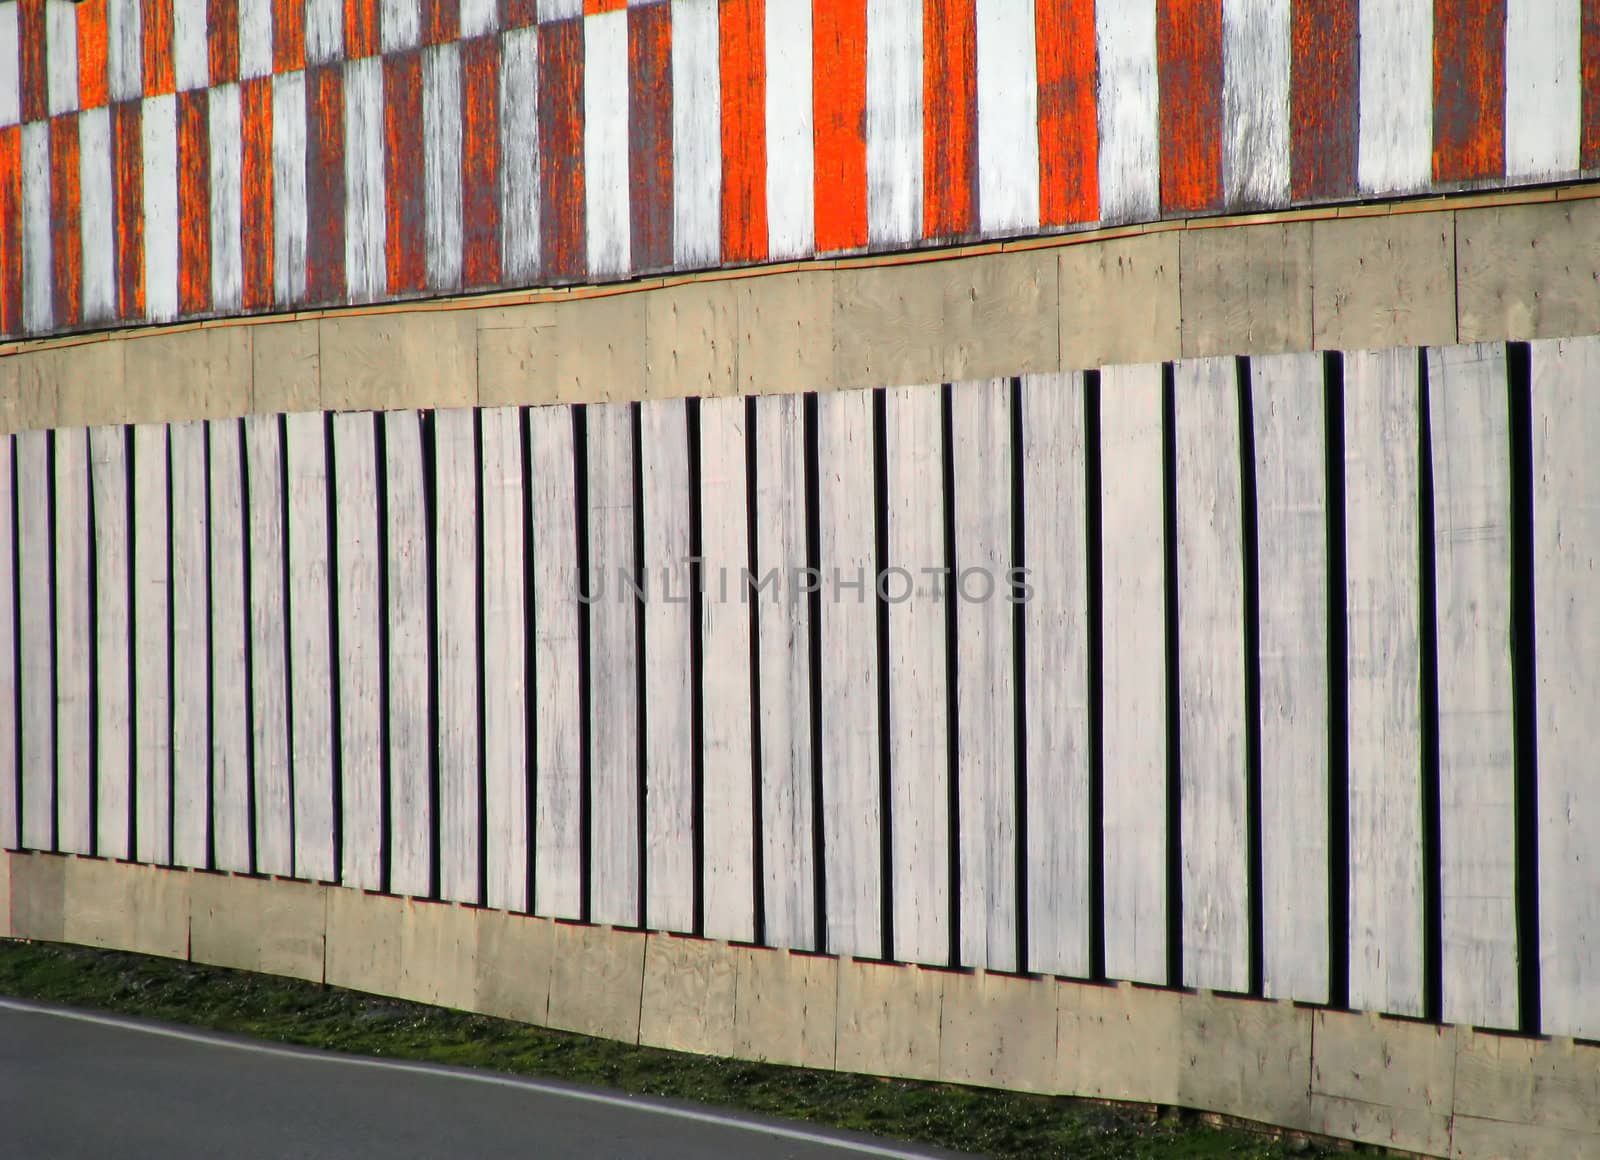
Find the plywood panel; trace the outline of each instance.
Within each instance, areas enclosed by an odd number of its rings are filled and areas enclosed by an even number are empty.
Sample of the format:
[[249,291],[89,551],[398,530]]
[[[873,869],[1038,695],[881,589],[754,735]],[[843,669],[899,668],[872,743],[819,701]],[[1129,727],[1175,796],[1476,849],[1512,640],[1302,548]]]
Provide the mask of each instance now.
[[93,814],[94,780],[91,737],[93,727],[92,656],[93,611],[91,602],[90,481],[88,431],[79,428],[54,431],[55,732],[57,849],[63,853],[93,854]]
[[433,548],[437,567],[437,733],[439,878],[441,897],[449,901],[481,903],[480,860],[481,795],[480,776],[478,623],[480,594],[478,570],[479,552],[478,471],[475,411],[450,408],[433,413],[435,496]]
[[526,646],[529,589],[525,577],[526,508],[524,494],[522,412],[515,407],[482,410],[483,660],[486,850],[486,903],[494,909],[528,910],[530,789],[528,741],[531,713]]
[[16,493],[17,579],[17,625],[20,660],[21,791],[20,820],[22,848],[36,850],[52,850],[55,830],[54,665],[51,625],[52,617],[50,518],[49,503],[50,437],[47,431],[27,431],[14,435]]
[[[640,440],[643,516],[644,635],[640,651],[644,668],[644,760],[646,889],[645,923],[652,928],[687,932],[693,930],[695,889],[691,643],[690,490],[686,404],[680,399],[642,404]],[[608,573],[606,600],[614,603],[615,583]],[[708,700],[715,713],[723,708]]]
[[208,423],[208,451],[210,563],[211,801],[215,869],[231,871],[252,871],[251,790],[249,713],[250,681],[247,652],[249,594],[245,564],[246,511],[242,433],[238,420],[221,420]]
[[815,832],[812,766],[811,608],[800,581],[807,559],[807,520],[803,396],[796,395],[758,397],[755,404],[755,554],[757,579],[765,588],[751,597],[757,602],[758,649],[763,893],[766,941],[772,946],[817,950]]
[[1237,365],[1231,357],[1182,361],[1175,365],[1175,441],[1178,611],[1178,737],[1180,768],[1184,982],[1190,985],[1237,992],[1249,989],[1250,890],[1246,734],[1244,588]]
[[1327,453],[1322,356],[1302,353],[1251,360],[1251,378],[1258,558],[1258,631],[1260,675],[1262,899],[1264,990],[1267,997],[1324,1003],[1329,998],[1329,706]]
[[[104,857],[126,859],[134,856],[132,845],[132,704],[129,485],[126,430],[120,426],[94,428],[89,432],[94,516],[95,588],[94,625],[97,659],[96,738],[96,775],[97,781],[96,852]],[[0,788],[10,784],[0,776]]]
[[890,866],[894,916],[894,959],[943,966],[951,961],[950,695],[948,646],[949,580],[946,570],[943,404],[944,389],[937,385],[893,389],[886,393],[885,456],[889,465],[885,589],[889,619],[888,685],[891,708],[889,746]]
[[876,958],[884,952],[881,922],[882,895],[878,689],[879,676],[873,579],[876,566],[873,491],[873,394],[851,391],[817,396],[819,566],[821,570],[821,676],[822,816],[827,952]]
[[172,859],[172,699],[169,530],[168,429],[162,425],[139,425],[133,429],[133,606],[135,858],[144,863],[167,863]]
[[1003,971],[1019,970],[1019,920],[1016,695],[1014,661],[1014,608],[1009,587],[1012,549],[1012,481],[1011,381],[1000,379],[952,387],[957,638],[956,677],[958,732],[957,802],[959,843],[960,957],[962,964]]
[[17,592],[19,576],[15,564],[15,520],[14,437],[0,437],[0,851],[20,848],[20,783],[18,779],[20,743],[18,704],[20,674],[17,667]]
[[638,605],[632,585],[639,580],[635,546],[635,454],[632,408],[625,403],[587,407],[589,586],[590,717],[588,722],[590,763],[589,801],[590,879],[589,918],[600,923],[633,926],[642,922],[639,873],[640,845],[640,798],[638,686]]
[[1087,502],[1084,376],[1078,374],[1027,376],[1022,381],[1023,556],[1029,590],[1024,610],[1024,686],[1027,842],[1024,852],[1027,880],[1027,969],[1050,974],[1084,977],[1091,973],[1091,893],[1090,826],[1099,824],[1090,814],[1090,739]]
[[583,882],[583,721],[580,682],[580,645],[577,500],[573,413],[568,407],[531,408],[528,418],[530,455],[532,551],[534,603],[534,687],[536,727],[534,761],[535,832],[534,912],[551,917],[578,918],[584,913]]
[[431,786],[432,754],[429,618],[429,522],[424,477],[423,431],[418,413],[399,410],[382,416],[387,490],[387,522],[388,724],[389,888],[399,895],[428,896],[434,879],[433,853],[436,820]]
[[289,608],[287,604],[283,447],[278,416],[249,416],[244,420],[249,544],[249,613],[251,728],[254,816],[255,870],[266,875],[291,876],[294,871],[294,827],[289,720]]
[[1348,658],[1350,1005],[1359,1009],[1420,1016],[1423,1012],[1422,851],[1419,527],[1419,389],[1416,351],[1403,349],[1378,353],[1359,352],[1346,356],[1345,441]]
[[287,493],[287,619],[294,818],[293,862],[295,877],[327,882],[337,879],[334,812],[339,798],[334,781],[335,722],[333,681],[337,678],[337,659],[333,652],[331,549],[328,428],[322,413],[289,414],[284,420]]
[[206,559],[208,538],[207,452],[205,423],[196,421],[176,424],[170,428],[171,596],[172,634],[172,724],[173,862],[192,869],[208,867],[210,843],[210,710],[207,677],[210,661],[210,630]]
[[704,587],[702,601],[703,665],[703,776],[704,934],[711,938],[748,942],[755,940],[756,858],[755,768],[752,762],[751,606],[745,578],[749,568],[746,404],[744,398],[705,400],[701,407],[700,493]]
[[1153,983],[1167,982],[1167,846],[1166,639],[1163,586],[1165,546],[1163,483],[1161,367],[1145,366],[1108,368],[1102,373],[1101,442],[1104,817],[1103,821],[1105,968],[1110,977]]
[[1514,730],[1511,654],[1512,640],[1511,477],[1507,361],[1505,345],[1487,343],[1428,351],[1428,383],[1434,480],[1434,536],[1437,612],[1443,1018],[1449,1022],[1504,1028],[1518,1027]]

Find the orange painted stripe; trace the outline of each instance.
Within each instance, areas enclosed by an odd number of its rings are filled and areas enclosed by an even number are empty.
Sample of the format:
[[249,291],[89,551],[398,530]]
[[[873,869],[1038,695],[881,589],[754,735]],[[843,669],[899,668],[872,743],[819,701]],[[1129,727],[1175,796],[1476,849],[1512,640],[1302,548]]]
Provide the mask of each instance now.
[[750,262],[764,259],[767,251],[766,152],[765,0],[723,0],[720,11],[720,52],[722,168],[722,253],[725,262]]
[[927,237],[957,237],[974,232],[977,222],[976,38],[974,0],[924,0],[924,59],[923,63],[924,121],[923,131],[924,209],[923,233]]
[[627,7],[627,0],[584,0],[584,15],[594,15],[623,10]]
[[48,98],[47,37],[44,0],[19,0],[18,15],[20,93],[22,119],[26,122],[41,120],[48,116]]
[[239,72],[238,0],[207,0],[207,34],[210,82],[213,86],[237,81]]
[[177,95],[179,258],[179,306],[183,314],[203,313],[210,308],[211,290],[208,89],[199,89]]
[[502,30],[507,31],[517,28],[536,25],[538,21],[537,0],[500,0]]
[[1582,115],[1581,164],[1585,169],[1600,167],[1600,0],[1583,0],[1581,33]]
[[22,331],[23,282],[22,277],[22,207],[20,127],[12,126],[0,130],[0,334],[16,335]]
[[1223,74],[1222,47],[1222,0],[1157,0],[1157,44],[1160,97],[1160,192],[1162,213],[1203,211],[1220,205],[1222,197],[1221,144]]
[[347,59],[375,55],[380,49],[378,18],[378,0],[344,0],[345,6],[344,27]]
[[97,108],[107,104],[109,87],[106,0],[84,0],[76,10],[77,22],[79,78],[79,100],[81,108]]
[[461,43],[462,92],[463,284],[469,287],[493,285],[501,280],[501,220],[499,196],[500,149],[499,82],[501,55],[499,38],[485,35]]
[[49,124],[51,246],[54,320],[57,328],[78,325],[82,318],[82,249],[80,203],[79,123],[77,113],[68,113],[53,118]]
[[143,44],[142,78],[144,95],[148,97],[175,92],[175,79],[173,49],[173,0],[142,0],[141,25]]
[[295,71],[305,68],[304,28],[304,0],[273,0],[273,29],[274,49],[273,70],[278,73]]
[[421,57],[419,50],[384,57],[383,115],[384,121],[386,222],[386,259],[388,286],[391,293],[422,290],[426,284],[426,220],[424,182]]
[[1099,215],[1097,89],[1097,58],[1094,0],[1036,0],[1036,36],[1041,226],[1050,227],[1096,221]]
[[118,317],[130,321],[143,320],[145,313],[143,163],[142,136],[142,101],[128,100],[112,105],[112,138],[115,196],[118,298]]
[[242,305],[245,310],[261,310],[273,305],[274,245],[272,78],[263,77],[240,83],[242,147],[241,184],[242,213],[241,226],[243,278]]
[[538,104],[541,260],[544,277],[552,281],[582,280],[587,268],[585,240],[586,218],[586,170],[584,162],[584,20],[566,19],[541,26],[538,38]]
[[629,68],[629,125],[630,255],[634,272],[671,268],[674,256],[674,187],[671,7],[665,4],[639,5],[627,12]]
[[446,43],[459,38],[459,0],[422,0],[422,35],[424,44],[431,45]]
[[1505,40],[1505,0],[1434,0],[1434,135],[1433,170],[1436,181],[1457,181],[1501,176],[1504,172]]
[[868,242],[866,190],[866,0],[813,0],[813,48],[814,202],[815,248],[820,253],[861,248]]
[[1298,5],[1292,12],[1291,49],[1291,199],[1296,202],[1347,196],[1356,189],[1359,130],[1358,0],[1322,0],[1315,9]]

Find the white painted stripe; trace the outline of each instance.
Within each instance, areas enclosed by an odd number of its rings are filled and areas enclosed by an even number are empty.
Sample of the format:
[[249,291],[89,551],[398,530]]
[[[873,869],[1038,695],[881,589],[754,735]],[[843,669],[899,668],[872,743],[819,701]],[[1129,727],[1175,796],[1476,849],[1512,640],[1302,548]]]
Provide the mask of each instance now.
[[387,291],[385,171],[382,72],[382,58],[368,57],[344,63],[345,94],[346,274],[348,294],[359,301],[381,298]]
[[810,256],[814,248],[814,181],[812,15],[811,0],[793,0],[765,6],[765,62],[768,237],[768,256],[773,260]]
[[480,598],[478,568],[480,526],[477,505],[478,474],[475,413],[467,409],[447,409],[434,412],[434,546],[437,573],[436,650],[438,742],[436,756],[438,771],[440,897],[449,901],[481,903],[483,889],[479,879],[481,806],[480,775],[478,618]]
[[115,274],[116,239],[113,222],[114,195],[113,188],[110,113],[106,107],[84,111],[79,117],[79,168],[83,293],[82,303],[84,320],[92,324],[114,317],[117,312],[117,290]]
[[54,695],[54,660],[51,639],[49,484],[49,432],[31,429],[14,435],[17,520],[17,634],[20,651],[21,804],[20,811],[21,844],[24,849],[47,850],[53,849],[55,761],[52,722]]
[[159,1025],[0,999],[0,1008],[43,1015],[276,1058],[428,1076],[527,1091],[622,1110],[645,1112],[694,1123],[707,1124],[888,1160],[924,1160],[927,1154],[860,1141],[673,1104],[658,1103],[632,1095],[616,1095],[491,1073],[413,1063],[406,1063],[267,1045],[236,1038],[215,1037]]
[[46,23],[47,108],[51,116],[79,110],[79,85],[77,43],[77,9],[75,4],[56,1],[44,4]]
[[752,770],[750,610],[746,589],[740,582],[750,565],[745,408],[744,398],[705,399],[701,407],[701,461],[700,490],[705,589],[702,620],[704,649],[703,704],[713,710],[704,714],[704,936],[746,943],[755,940],[755,868],[756,816]]
[[[0,8],[0,127],[16,125],[21,121],[20,45],[18,20],[19,4],[2,4]],[[136,0],[121,0],[122,4]]]
[[540,23],[583,16],[583,0],[537,0],[537,17]]
[[251,744],[254,777],[255,871],[285,877],[294,875],[294,820],[292,816],[288,638],[290,609],[285,607],[286,569],[284,467],[278,415],[251,415],[243,419],[248,493],[248,619]]
[[177,316],[179,306],[178,283],[178,219],[176,97],[169,94],[144,101],[141,130],[143,152],[144,266],[146,320],[152,322],[169,321]]
[[207,671],[210,663],[209,623],[206,590],[207,514],[205,425],[200,420],[174,424],[170,430],[171,640],[172,723],[171,742],[173,843],[173,864],[206,869],[210,828],[208,793],[210,768]]
[[716,0],[672,0],[671,42],[673,87],[674,253],[677,266],[685,268],[716,266],[721,258],[721,197],[720,46],[719,15]]
[[274,70],[273,42],[274,38],[272,0],[238,0],[238,50],[240,79],[249,79],[271,75]]
[[1039,223],[1040,174],[1037,111],[1037,67],[1035,0],[977,0],[975,8],[979,207],[980,227],[985,234],[1010,234],[1036,230]]
[[[641,651],[644,665],[646,926],[685,932],[693,930],[695,893],[693,708],[691,683],[692,579],[688,562],[691,551],[687,410],[683,400],[675,399],[641,403],[641,463],[643,516],[642,569],[647,593]],[[707,847],[707,910],[709,919],[710,867],[714,853]],[[716,810],[707,791],[705,808],[708,819]]]
[[129,487],[126,428],[116,426],[92,428],[89,434],[94,519],[95,605],[92,611],[97,663],[96,697],[97,817],[96,852],[103,857],[124,859],[135,856],[130,844],[132,741],[129,580],[130,558]]
[[628,48],[627,11],[615,11],[584,19],[584,149],[588,271],[592,278],[612,278],[627,274],[631,267],[631,227],[629,193]]
[[209,90],[210,231],[212,308],[218,313],[237,312],[242,300],[242,134],[240,92],[238,84],[227,84]]
[[537,276],[540,264],[540,184],[538,118],[538,31],[535,26],[507,31],[502,38],[499,121],[501,140],[501,220],[503,276],[508,283],[528,282]]
[[889,466],[887,518],[888,567],[898,570],[884,580],[889,620],[888,682],[891,713],[889,724],[890,858],[894,959],[938,966],[950,964],[950,751],[947,625],[949,582],[937,571],[945,565],[943,391],[938,385],[890,389],[886,396],[885,455]]
[[274,301],[280,306],[292,305],[303,299],[305,292],[305,272],[308,223],[306,184],[306,156],[307,128],[304,72],[293,72],[274,77],[272,142],[273,192]]
[[1507,179],[1550,179],[1574,174],[1579,167],[1582,130],[1582,81],[1580,53],[1583,38],[1581,0],[1507,0],[1505,43],[1505,164]]
[[1224,135],[1222,165],[1225,199],[1230,207],[1278,207],[1290,201],[1290,60],[1291,0],[1223,0],[1223,115]]
[[459,46],[453,42],[425,49],[422,59],[425,216],[425,242],[428,284],[432,290],[456,289],[460,285],[462,266],[462,107]]
[[867,0],[866,140],[868,241],[877,248],[904,245],[921,239],[923,220],[923,47],[922,6],[920,0]]
[[209,84],[208,4],[190,0],[179,0],[172,5],[172,50],[175,82],[178,92],[206,88]]
[[380,0],[379,21],[382,53],[388,54],[415,48],[421,41],[421,9],[420,0]]
[[90,484],[87,429],[75,428],[53,431],[54,452],[55,638],[55,727],[57,851],[87,855],[93,853],[91,736],[93,725],[91,643],[93,620],[89,580],[92,546],[90,542]]
[[142,0],[107,0],[107,38],[108,95],[111,101],[116,102],[140,98],[143,92],[142,69],[143,55]]
[[305,50],[307,67],[340,61],[344,55],[343,0],[305,0]]
[[1433,110],[1433,5],[1431,0],[1360,0],[1360,22],[1358,183],[1363,194],[1409,193],[1426,187],[1432,182]]
[[250,696],[247,656],[249,598],[244,567],[246,513],[243,505],[244,469],[240,421],[229,419],[208,422],[209,451],[210,623],[211,790],[215,869],[238,872],[251,871],[251,851],[248,712]]
[[134,427],[133,528],[133,554],[134,672],[136,860],[151,865],[171,861],[171,738],[169,630],[168,484],[167,427],[159,424],[144,424]]
[[494,909],[528,910],[530,769],[528,747],[530,720],[527,640],[529,610],[527,599],[523,446],[520,408],[502,407],[482,411],[483,635],[486,854],[487,867],[486,904]]
[[532,407],[528,416],[532,490],[532,557],[534,593],[534,687],[536,719],[534,777],[535,813],[535,913],[550,917],[577,918],[583,913],[582,878],[582,741],[585,724],[581,712],[579,672],[580,657],[577,556],[578,522],[572,410],[566,407]]
[[428,564],[429,543],[420,416],[415,411],[394,411],[383,414],[387,476],[387,562],[389,639],[388,660],[389,817],[390,847],[389,889],[397,895],[428,896],[432,879],[432,837],[435,827],[430,794],[431,715]]
[[[14,567],[0,568],[0,737],[13,739],[12,743],[0,744],[0,851],[20,848],[20,836],[18,830],[20,801],[17,795],[17,740],[20,723],[17,715],[20,674],[16,666],[17,601],[16,596],[17,574]],[[13,514],[16,495],[13,479],[13,438],[0,436],[0,561],[14,561],[15,536]]]
[[459,9],[459,29],[462,40],[497,31],[500,25],[498,0],[460,0]]
[[53,325],[52,268],[52,239],[50,213],[51,187],[49,121],[35,121],[23,125],[20,132],[22,175],[22,215],[23,323],[25,330],[36,333],[48,330]]
[[1098,69],[1099,187],[1102,220],[1107,223],[1153,220],[1160,215],[1159,90],[1156,54],[1156,6],[1147,1],[1139,3],[1095,4]]
[[1087,505],[1084,433],[1084,382],[1082,374],[1027,376],[1023,383],[1024,560],[1031,593],[1024,607],[1024,686],[1026,733],[1028,970],[1084,978],[1090,974],[1091,868],[1087,841],[1090,820]]

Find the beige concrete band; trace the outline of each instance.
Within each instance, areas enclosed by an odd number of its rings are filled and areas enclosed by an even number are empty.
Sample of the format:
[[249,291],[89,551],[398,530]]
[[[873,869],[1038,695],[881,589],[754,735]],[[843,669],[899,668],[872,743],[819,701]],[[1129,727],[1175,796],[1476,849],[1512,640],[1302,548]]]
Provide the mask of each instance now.
[[294,410],[412,408],[592,401],[906,384],[1219,354],[1368,348],[1578,335],[1600,330],[1600,183],[1583,186],[1179,222],[964,249],[729,271],[605,287],[466,298],[118,332],[0,347],[0,433],[31,428],[197,419]]
[[294,977],[650,1046],[825,1069],[1187,1107],[1430,1155],[1470,1158],[1579,1156],[1600,1152],[1600,1044],[1529,1038],[1221,995],[900,966],[552,921],[502,912],[389,897],[338,887],[220,875],[54,855],[0,853],[0,936],[106,947]]

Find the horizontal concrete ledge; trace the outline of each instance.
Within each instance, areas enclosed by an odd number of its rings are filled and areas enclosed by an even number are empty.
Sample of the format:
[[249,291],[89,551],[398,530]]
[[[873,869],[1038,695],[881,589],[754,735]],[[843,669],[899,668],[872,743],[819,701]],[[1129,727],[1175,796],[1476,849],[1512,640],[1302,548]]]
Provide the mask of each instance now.
[[112,948],[284,975],[672,1050],[1012,1090],[1181,1106],[1288,1129],[1443,1157],[1536,1157],[1600,1154],[1600,1046],[1568,1040],[1534,1039],[1223,995],[927,969],[559,922],[503,912],[384,896],[351,889],[49,855],[0,853],[0,936]]

